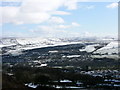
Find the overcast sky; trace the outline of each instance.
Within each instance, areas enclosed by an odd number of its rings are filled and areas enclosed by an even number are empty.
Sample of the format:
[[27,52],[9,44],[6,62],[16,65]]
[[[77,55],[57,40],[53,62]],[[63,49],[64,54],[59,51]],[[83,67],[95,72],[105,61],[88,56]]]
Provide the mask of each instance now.
[[[85,37],[102,36],[117,36],[118,30],[118,5],[117,0],[105,0],[108,1],[115,1],[113,2],[91,2],[94,1],[102,1],[100,0],[4,0],[4,3],[0,4],[0,28],[2,32],[2,36],[23,37],[82,37],[87,36]],[[12,3],[9,2],[11,1]]]

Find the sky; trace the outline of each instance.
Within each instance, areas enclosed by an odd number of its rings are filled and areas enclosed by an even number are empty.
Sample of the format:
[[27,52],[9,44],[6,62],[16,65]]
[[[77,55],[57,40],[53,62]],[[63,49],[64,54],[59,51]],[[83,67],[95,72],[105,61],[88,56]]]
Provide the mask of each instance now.
[[105,36],[112,37],[116,37],[118,32],[118,5],[117,0],[112,0],[115,2],[105,2],[105,0],[102,2],[97,2],[97,0],[5,0],[1,3],[0,1],[0,30],[1,32],[0,37],[99,37],[107,37]]

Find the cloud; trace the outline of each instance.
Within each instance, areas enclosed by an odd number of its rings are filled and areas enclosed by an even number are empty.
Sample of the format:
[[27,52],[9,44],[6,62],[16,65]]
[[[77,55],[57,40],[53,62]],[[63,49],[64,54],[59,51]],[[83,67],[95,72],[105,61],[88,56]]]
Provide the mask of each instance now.
[[21,14],[16,17],[13,22],[13,23],[18,24],[36,24],[41,23],[47,21],[50,17],[50,15],[44,12],[39,12],[41,13],[25,13],[24,16]]
[[71,13],[63,11],[55,11],[50,14],[59,15],[70,15]]
[[59,23],[57,24],[61,23],[64,23],[65,22],[64,19],[60,18],[62,17],[57,17],[53,16],[53,18],[52,16],[48,22],[51,23],[56,23],[54,24]]
[[67,29],[71,27],[70,25],[59,25],[57,26],[56,27],[56,28],[61,29]]
[[39,34],[39,36],[48,37],[52,37],[61,36],[65,36],[63,34],[67,33],[66,32],[65,30],[59,29],[61,30],[57,29],[59,27],[57,26],[51,26],[41,25],[43,26],[38,26],[36,30],[34,29],[35,30],[31,30],[29,31],[36,35],[37,34]]
[[67,1],[63,4],[67,7],[68,10],[75,10],[79,7],[77,7],[77,2],[80,2],[77,0],[65,0]]
[[[61,11],[57,10],[61,7],[63,7],[68,9],[71,10],[77,9],[77,4],[78,0],[33,0],[35,1],[31,0],[18,0],[23,2],[22,3],[21,6],[16,6],[18,7],[13,6],[9,6],[9,5],[6,7],[0,7],[0,14],[2,14],[2,19],[0,19],[0,23],[7,23],[22,24],[37,24],[45,22],[55,15],[70,15],[70,13],[69,12]],[[15,1],[17,0],[13,0],[11,1]]]
[[95,7],[95,5],[81,5],[83,4],[79,5],[79,8],[84,9],[88,9],[88,10],[96,8]]
[[108,8],[114,8],[118,7],[118,3],[112,3],[106,6]]
[[79,27],[81,25],[77,23],[75,23],[77,22],[72,22],[72,26]]
[[[47,22],[51,19],[54,23],[62,23],[64,22],[63,18],[60,18],[60,15],[70,15],[71,13],[64,11],[59,11],[59,8],[63,7],[69,10],[74,10],[78,9],[78,7],[77,3],[81,1],[85,1],[83,0],[33,0],[35,1],[31,0],[18,0],[18,2],[22,2],[20,6],[15,7],[15,6],[12,7],[8,5],[7,7],[0,7],[0,14],[2,18],[0,18],[0,23],[11,23],[19,25],[20,24],[37,24]],[[95,6],[90,6],[86,8],[91,9]],[[8,1],[13,1],[11,2],[15,1],[16,3],[16,0],[5,0]],[[55,15],[59,15],[59,19],[58,17],[54,17]]]
[[86,31],[82,34],[82,37],[94,37],[97,36],[93,33]]
[[17,37],[30,37],[30,35],[26,33],[22,34],[24,33],[19,32],[15,33],[17,32],[13,32],[9,31],[10,32],[6,31],[8,32],[2,32],[2,35],[0,36],[5,37],[14,37],[12,36]]
[[47,25],[40,25],[36,28],[38,29],[30,30],[30,32],[35,33],[42,33],[42,35],[49,36],[51,37],[55,35],[58,36],[60,35],[60,34],[64,36],[65,34],[65,36],[69,34],[70,35],[74,35],[75,34],[76,36],[76,32],[72,32],[68,29],[73,28],[75,28],[80,26],[81,25],[75,22],[71,22],[73,23],[67,25],[63,24],[59,24],[55,23],[57,24]]
[[51,27],[55,29],[60,29],[58,30],[62,29],[66,29],[78,27],[81,25],[76,22],[72,22],[72,23],[67,25],[65,24],[60,24],[56,25],[58,24],[55,25],[55,24],[52,26],[50,25],[46,27]]
[[[34,5],[39,3],[38,2],[33,3],[31,0],[29,2],[25,2],[29,0],[25,0],[22,4],[22,6],[18,7],[0,7],[0,8],[2,15],[2,20],[0,20],[1,23],[7,23],[22,24],[33,24],[31,23],[35,24],[43,22],[49,19],[51,15],[45,11],[49,10],[53,10],[50,8],[55,8],[51,6],[49,6],[47,7],[51,9],[49,9],[45,8],[46,9],[42,10],[44,7],[41,9],[40,8],[40,7],[36,6]],[[40,1],[39,4],[41,6],[42,3]],[[40,10],[38,10],[39,8]]]

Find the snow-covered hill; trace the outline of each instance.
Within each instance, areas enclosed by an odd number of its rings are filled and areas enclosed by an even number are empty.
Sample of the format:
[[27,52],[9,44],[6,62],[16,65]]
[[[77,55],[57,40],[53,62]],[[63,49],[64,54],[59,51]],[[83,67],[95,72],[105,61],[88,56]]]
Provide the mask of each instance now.
[[29,50],[31,46],[31,48],[42,47],[48,45],[49,46],[50,45],[54,45],[68,43],[67,41],[64,41],[58,38],[2,38],[4,39],[0,39],[0,47],[6,47],[16,45],[24,46],[21,48],[29,48]]
[[112,53],[116,54],[114,53],[118,54],[118,41],[113,41],[111,42],[107,45],[101,48],[94,52],[94,53],[105,54],[114,54]]
[[92,52],[96,50],[95,46],[99,46],[99,44],[94,44],[92,45],[88,45],[83,49],[79,49],[79,51],[81,51]]
[[46,47],[57,46],[63,45],[74,44],[82,43],[78,40],[76,42],[76,38],[74,41],[74,39],[60,38],[45,38],[38,37],[34,38],[4,38],[0,39],[0,48],[5,47],[9,47],[6,51],[8,52],[5,54],[9,54],[9,53],[14,55],[18,55],[21,54],[21,51],[40,48]]
[[19,44],[18,43],[15,38],[4,38],[0,39],[0,47],[5,47],[15,45]]
[[[41,38],[37,37],[39,38],[6,38],[0,39],[0,47],[10,46],[15,45],[19,45],[26,46],[24,45],[30,46],[34,46],[32,47],[37,46],[52,45],[62,45],[67,44],[76,43],[76,41],[74,43],[74,40],[70,39],[72,40],[64,38],[63,39],[59,38]],[[79,41],[80,40],[77,41],[78,43]]]
[[[82,40],[78,38],[45,38],[37,37],[35,38],[6,38],[0,39],[0,48],[5,47],[10,47],[6,50],[4,51],[7,51],[6,54],[10,54],[9,53],[14,55],[18,55],[22,53],[21,51],[32,49],[42,48],[45,47],[58,46],[62,45],[77,44],[83,44],[86,46],[82,49],[79,49],[80,52],[85,51],[89,53],[93,52],[93,54],[110,54],[108,55],[112,54],[110,55],[114,54],[118,54],[118,41],[116,40],[107,40],[97,39],[98,40],[93,39],[95,40],[91,39],[91,40],[89,39],[91,38]],[[108,43],[107,44],[105,47],[104,43]],[[89,43],[88,45],[84,43]],[[96,47],[100,47],[101,48],[96,48]]]

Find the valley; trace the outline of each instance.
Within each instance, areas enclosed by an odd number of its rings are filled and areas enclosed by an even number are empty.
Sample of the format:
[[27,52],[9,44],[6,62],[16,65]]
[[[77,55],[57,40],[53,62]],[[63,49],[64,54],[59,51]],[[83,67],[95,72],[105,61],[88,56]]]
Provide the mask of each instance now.
[[[17,39],[10,39],[1,41],[1,50],[3,74],[3,90],[6,88],[6,83],[8,87],[8,88],[12,87],[12,83],[17,88],[20,88],[18,87],[30,89],[31,88],[39,89],[37,88],[46,88],[50,90],[58,89],[62,90],[71,89],[84,89],[89,89],[87,90],[101,88],[101,90],[108,89],[116,89],[120,88],[120,65],[118,48],[118,41],[114,40],[106,40],[108,41],[100,40],[92,40],[94,39],[87,40],[89,39],[82,40],[78,38],[74,38],[76,39],[50,39],[38,40],[40,41],[34,39],[20,41],[22,42],[24,41],[24,43],[20,43]],[[11,81],[7,83],[8,79],[9,78],[14,78],[14,83],[11,79]],[[17,86],[15,82],[19,83]],[[19,41],[21,40],[23,39],[19,39]],[[34,40],[33,42],[31,41]]]

